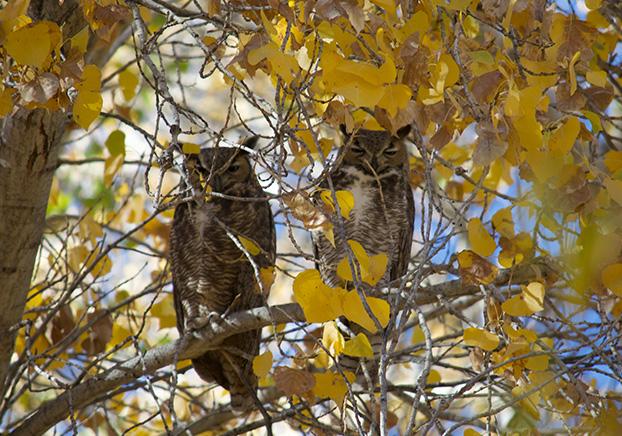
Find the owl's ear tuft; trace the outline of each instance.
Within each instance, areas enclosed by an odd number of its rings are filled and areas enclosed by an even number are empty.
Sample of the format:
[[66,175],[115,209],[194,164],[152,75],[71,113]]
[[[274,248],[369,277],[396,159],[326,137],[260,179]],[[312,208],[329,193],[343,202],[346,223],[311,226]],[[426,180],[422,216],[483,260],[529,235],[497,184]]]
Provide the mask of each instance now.
[[244,140],[241,145],[247,148],[255,150],[254,149],[256,148],[259,138],[258,136],[254,135],[250,137],[245,139]]
[[411,126],[409,125],[407,125],[398,129],[395,135],[397,138],[402,139],[406,137],[410,132],[411,130]]

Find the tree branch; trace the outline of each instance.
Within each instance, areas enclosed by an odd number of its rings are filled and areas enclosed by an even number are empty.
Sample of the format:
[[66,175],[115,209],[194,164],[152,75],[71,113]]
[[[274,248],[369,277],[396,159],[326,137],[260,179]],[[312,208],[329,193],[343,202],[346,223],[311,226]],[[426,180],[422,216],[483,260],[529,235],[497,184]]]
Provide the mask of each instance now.
[[[13,431],[13,435],[24,435],[41,434],[68,416],[70,410],[75,410],[86,407],[94,402],[103,394],[144,375],[151,374],[163,367],[175,363],[175,361],[195,357],[211,349],[216,349],[222,340],[236,334],[274,324],[305,321],[302,309],[297,304],[291,303],[269,307],[263,307],[233,314],[226,319],[214,321],[199,332],[200,339],[189,336],[171,343],[147,351],[141,356],[134,357],[92,378],[86,380],[66,391],[55,399],[45,403]],[[532,262],[515,268],[501,271],[495,283],[498,287],[509,283],[516,284],[550,277],[554,272],[551,260],[537,259]],[[420,305],[435,303],[438,297],[453,298],[479,293],[477,286],[463,284],[462,280],[455,280],[419,289],[415,298],[415,304]]]

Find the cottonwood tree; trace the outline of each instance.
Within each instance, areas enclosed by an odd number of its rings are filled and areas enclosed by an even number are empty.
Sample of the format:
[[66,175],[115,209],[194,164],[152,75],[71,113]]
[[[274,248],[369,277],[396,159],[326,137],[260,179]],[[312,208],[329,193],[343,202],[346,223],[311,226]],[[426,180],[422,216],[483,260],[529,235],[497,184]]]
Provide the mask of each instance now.
[[[92,432],[258,434],[286,431],[314,434],[495,434],[519,432],[612,434],[622,423],[620,319],[622,312],[622,171],[620,26],[622,11],[616,0],[555,1],[537,0],[306,1],[134,0],[9,0],[0,11],[0,281],[2,288],[0,363],[2,429],[18,434],[88,430]],[[177,338],[167,255],[169,227],[175,205],[189,198],[179,184],[187,175],[186,158],[203,147],[233,146],[250,133],[260,135],[260,148],[252,157],[273,208],[279,236],[277,265],[260,276],[273,291],[265,307],[230,315],[205,327],[198,337]],[[314,271],[309,232],[337,233],[355,198],[350,192],[326,192],[319,203],[310,199],[320,182],[327,179],[342,143],[337,127],[391,130],[409,125],[410,179],[416,200],[415,232],[408,274],[390,289],[369,286],[382,271],[383,259],[357,249],[349,259],[366,285],[354,294],[325,286]],[[226,336],[264,326],[262,354],[253,361],[262,407],[239,416],[231,412],[225,390],[199,380],[187,359],[215,347]],[[337,319],[343,316],[372,332],[384,328],[379,376],[370,392],[337,364],[339,355],[370,356],[367,337],[344,338]],[[342,220],[325,219],[337,208]]]

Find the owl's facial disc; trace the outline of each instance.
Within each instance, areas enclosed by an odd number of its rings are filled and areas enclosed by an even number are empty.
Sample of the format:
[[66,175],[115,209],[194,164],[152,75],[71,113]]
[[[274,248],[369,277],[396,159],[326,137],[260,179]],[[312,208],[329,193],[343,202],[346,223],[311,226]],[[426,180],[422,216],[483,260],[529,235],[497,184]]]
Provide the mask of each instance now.
[[231,148],[221,148],[217,149],[203,149],[200,156],[201,169],[203,174],[204,184],[203,189],[206,182],[214,192],[237,196],[243,196],[244,189],[248,186],[252,174],[252,170],[248,156],[246,152]]

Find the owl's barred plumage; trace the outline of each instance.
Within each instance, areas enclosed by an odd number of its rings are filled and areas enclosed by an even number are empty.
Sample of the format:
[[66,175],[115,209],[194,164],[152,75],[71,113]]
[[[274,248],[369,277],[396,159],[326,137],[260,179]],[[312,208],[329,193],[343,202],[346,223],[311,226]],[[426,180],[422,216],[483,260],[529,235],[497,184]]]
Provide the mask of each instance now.
[[[260,254],[252,257],[256,267],[261,268],[273,265],[276,257],[276,241],[273,219],[268,201],[245,201],[213,197],[209,201],[195,200],[180,204],[175,211],[170,240],[175,307],[179,333],[184,334],[202,327],[214,313],[222,315],[263,305],[267,296],[261,294],[260,286],[256,283],[253,265],[227,233],[253,241],[261,250]],[[252,370],[252,359],[258,354],[261,331],[255,330],[228,337],[219,349],[208,352],[192,361],[196,372],[206,381],[214,381],[230,391],[232,408],[242,410],[252,406],[258,381]],[[201,180],[208,183],[214,192],[245,198],[257,198],[265,195],[252,169],[248,153],[234,148],[202,149],[191,175],[191,181],[197,191],[202,192]],[[254,146],[255,138],[243,144],[248,147]]]
[[[384,285],[389,281],[397,280],[406,273],[410,256],[414,222],[414,199],[408,179],[408,153],[402,140],[411,129],[407,127],[399,130],[396,137],[385,131],[359,130],[351,136],[346,134],[346,144],[341,165],[334,169],[331,178],[335,190],[348,190],[354,195],[354,206],[349,219],[343,221],[346,240],[354,240],[360,243],[369,255],[384,253],[389,256],[387,270],[379,285]],[[320,233],[314,234],[314,246],[317,265],[324,282],[330,286],[344,286],[336,272],[339,261],[347,256],[340,235],[335,231],[335,246]],[[358,360],[342,357],[341,363],[345,369],[358,371]],[[379,349],[381,339],[379,335],[369,338],[375,351]],[[364,332],[369,336],[369,332],[357,325],[350,325],[353,333]],[[375,378],[376,366],[371,364],[371,378]],[[328,184],[324,183],[324,188],[328,188]]]

